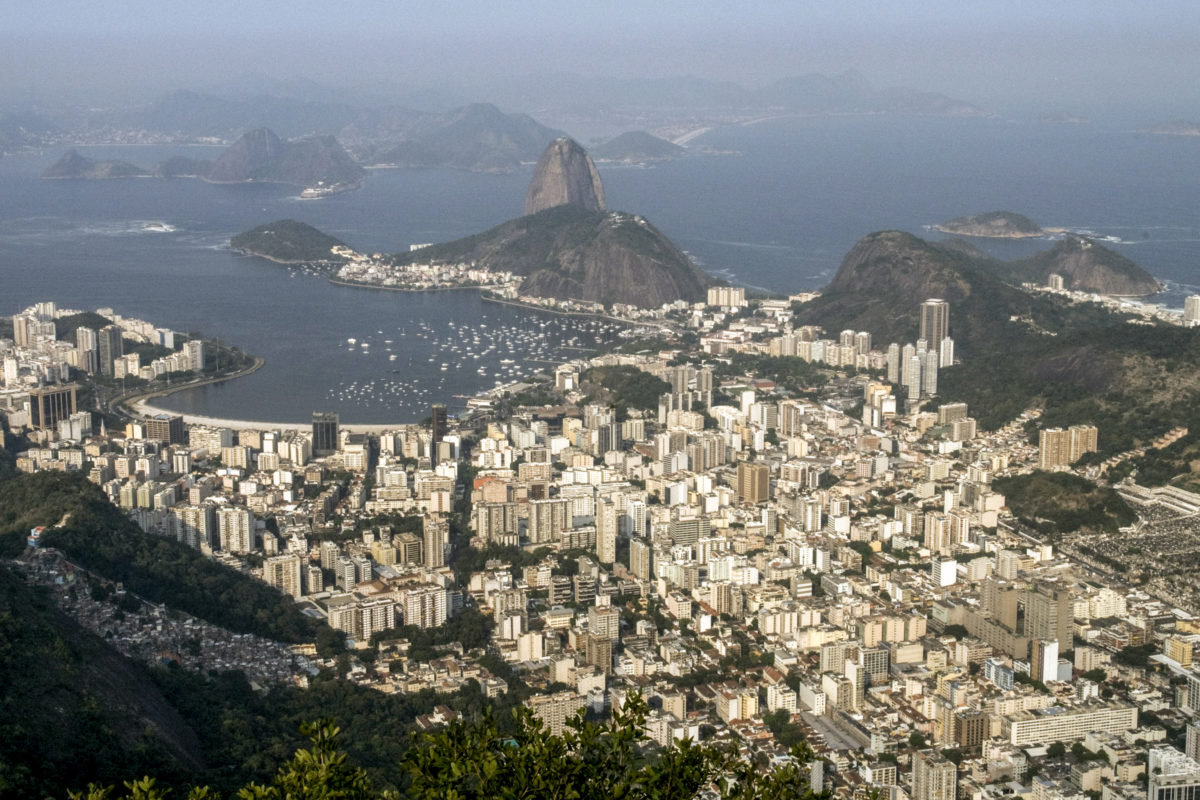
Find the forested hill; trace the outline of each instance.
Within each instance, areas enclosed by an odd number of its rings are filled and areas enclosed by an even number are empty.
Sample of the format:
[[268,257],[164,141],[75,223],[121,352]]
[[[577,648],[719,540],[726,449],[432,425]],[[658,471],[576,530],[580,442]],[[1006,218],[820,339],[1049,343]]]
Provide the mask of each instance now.
[[126,588],[149,601],[163,603],[237,633],[252,633],[283,642],[313,642],[325,626],[302,614],[289,598],[268,585],[227,567],[176,541],[145,533],[104,497],[100,490],[79,473],[42,472],[20,475],[0,482],[0,553],[9,558],[22,552],[29,529],[40,525],[49,526],[43,540],[45,546],[58,548],[72,561],[109,580],[123,582]]

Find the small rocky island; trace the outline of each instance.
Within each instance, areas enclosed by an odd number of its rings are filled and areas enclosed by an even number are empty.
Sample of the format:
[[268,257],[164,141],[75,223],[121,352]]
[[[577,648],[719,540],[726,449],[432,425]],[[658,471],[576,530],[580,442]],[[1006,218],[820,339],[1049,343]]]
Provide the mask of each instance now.
[[996,211],[987,213],[957,218],[933,226],[934,230],[953,235],[987,238],[1032,238],[1045,235],[1047,231],[1028,217],[1010,211]]
[[1200,136],[1200,123],[1182,120],[1175,120],[1160,124],[1149,130],[1149,133],[1159,135],[1182,136]]
[[239,253],[265,258],[278,263],[289,264],[339,265],[347,261],[348,246],[343,242],[305,223],[289,219],[285,219],[266,224],[234,236],[230,242],[230,248]]
[[686,149],[672,142],[643,131],[628,131],[591,148],[591,153],[596,160],[602,162],[615,162],[633,164],[653,162],[674,159],[682,156],[686,153]]

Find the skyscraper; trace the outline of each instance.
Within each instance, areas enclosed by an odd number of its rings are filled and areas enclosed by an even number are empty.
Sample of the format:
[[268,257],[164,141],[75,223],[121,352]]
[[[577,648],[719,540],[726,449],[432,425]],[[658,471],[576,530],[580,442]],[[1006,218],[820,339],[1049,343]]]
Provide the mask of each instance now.
[[62,386],[57,385],[37,388],[30,391],[29,395],[30,411],[30,424],[37,429],[55,429],[60,421],[68,418],[77,411],[76,402],[77,387],[73,384]]
[[949,335],[949,304],[943,299],[931,298],[921,304],[919,338],[923,339],[934,347]]
[[766,500],[769,495],[769,467],[765,464],[758,464],[746,462],[739,462],[737,470],[737,483],[739,500],[749,503],[758,503]]
[[337,413],[328,413],[314,412],[312,420],[313,448],[313,455],[328,455],[337,451],[339,446],[339,417]]
[[97,332],[97,344],[100,373],[106,377],[112,377],[114,373],[114,362],[123,355],[123,348],[121,330],[117,325],[108,325]]
[[936,350],[930,350],[925,354],[922,366],[921,388],[923,396],[932,396],[937,394],[938,386],[938,373],[939,355]]
[[99,369],[98,337],[95,330],[81,326],[76,331],[76,340],[78,355],[78,368],[90,374],[96,373]]

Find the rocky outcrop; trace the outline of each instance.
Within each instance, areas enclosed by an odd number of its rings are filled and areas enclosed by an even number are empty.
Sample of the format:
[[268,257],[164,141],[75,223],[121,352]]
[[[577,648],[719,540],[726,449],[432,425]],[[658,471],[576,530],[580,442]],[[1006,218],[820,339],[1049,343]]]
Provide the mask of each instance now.
[[1162,290],[1162,285],[1149,273],[1130,259],[1086,237],[1078,236],[1067,236],[1048,251],[1014,263],[1021,275],[1031,282],[1046,283],[1051,273],[1062,275],[1066,289],[1116,296],[1142,296],[1156,293]]
[[215,160],[207,176],[208,181],[220,183],[236,183],[254,181],[309,186],[320,183],[331,184],[354,184],[362,181],[366,173],[351,158],[333,136],[321,136],[285,141],[268,129],[261,128],[244,134]]
[[530,215],[561,205],[572,205],[590,211],[602,211],[606,208],[602,183],[594,163],[583,147],[573,140],[563,137],[552,142],[542,154],[538,162],[526,196],[525,214]]

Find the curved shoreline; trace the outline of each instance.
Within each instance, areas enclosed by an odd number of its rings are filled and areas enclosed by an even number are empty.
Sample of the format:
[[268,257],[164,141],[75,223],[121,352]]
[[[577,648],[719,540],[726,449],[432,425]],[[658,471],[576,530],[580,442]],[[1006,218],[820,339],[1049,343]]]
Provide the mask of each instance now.
[[327,282],[334,285],[363,289],[397,292],[415,293],[432,292],[474,290],[482,292],[487,287],[477,286],[455,286],[414,288],[386,286],[348,281],[331,278]]
[[[259,370],[265,363],[265,359],[255,356],[252,364],[246,368],[230,373],[194,381],[190,381],[174,386],[169,386],[145,392],[135,393],[119,399],[113,404],[115,408],[130,410],[146,404],[149,399],[166,396],[191,389],[221,383],[251,374]],[[163,409],[155,409],[155,413],[173,413]]]

